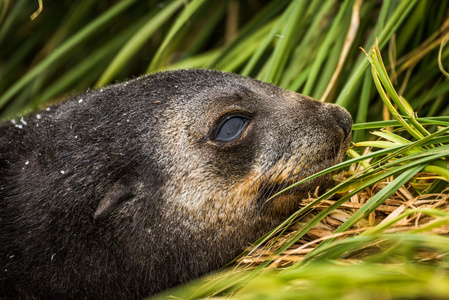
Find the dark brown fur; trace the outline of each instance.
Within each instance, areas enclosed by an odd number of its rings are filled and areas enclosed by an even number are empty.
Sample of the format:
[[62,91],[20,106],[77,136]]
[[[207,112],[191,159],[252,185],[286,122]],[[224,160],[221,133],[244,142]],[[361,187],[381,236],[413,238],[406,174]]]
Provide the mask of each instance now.
[[[236,75],[206,70],[184,70],[155,74],[82,94],[42,111],[0,126],[0,294],[2,298],[52,299],[138,299],[192,279],[223,266],[251,243],[297,209],[300,199],[318,186],[325,187],[329,176],[316,179],[267,202],[269,197],[282,188],[317,171],[341,161],[344,149],[348,146],[351,118],[345,110],[337,106],[318,102],[305,96],[284,90],[269,84]],[[231,143],[215,140],[216,128],[225,115],[243,113],[251,119],[240,137]]]

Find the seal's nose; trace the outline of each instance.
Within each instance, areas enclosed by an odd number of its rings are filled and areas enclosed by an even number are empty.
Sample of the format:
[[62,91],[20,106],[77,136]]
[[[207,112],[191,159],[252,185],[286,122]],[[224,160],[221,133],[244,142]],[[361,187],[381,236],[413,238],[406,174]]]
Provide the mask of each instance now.
[[337,105],[332,105],[332,109],[337,120],[337,124],[341,127],[344,133],[344,140],[351,134],[352,124],[352,118],[348,111],[345,109]]

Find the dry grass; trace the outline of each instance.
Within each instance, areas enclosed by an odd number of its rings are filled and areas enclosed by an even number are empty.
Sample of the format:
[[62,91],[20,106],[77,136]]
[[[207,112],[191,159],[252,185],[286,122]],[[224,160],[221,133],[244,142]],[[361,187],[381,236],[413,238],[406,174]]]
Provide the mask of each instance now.
[[[335,234],[333,233],[370,199],[389,183],[388,179],[365,189],[352,197],[349,202],[344,203],[316,225],[292,246],[280,255],[275,256],[270,249],[276,249],[293,235],[301,228],[314,216],[339,200],[345,194],[338,194],[332,199],[322,201],[307,214],[293,225],[280,237],[274,237],[263,247],[258,248],[249,255],[240,259],[238,263],[242,266],[254,266],[268,260],[273,260],[272,267],[283,267],[300,262],[323,241],[335,238],[339,240],[354,236],[373,228],[377,225],[386,223],[402,214],[407,209],[415,209],[424,208],[437,209],[449,212],[449,195],[446,190],[442,193],[417,195],[410,183],[402,187],[381,205],[365,218],[356,223],[351,229],[341,233]],[[387,228],[383,233],[394,233],[418,230],[434,222],[434,218],[419,212],[404,217]],[[449,233],[449,224],[428,230],[428,234],[439,234],[443,235]],[[341,181],[352,176],[354,171],[338,173],[337,181]],[[424,181],[435,174],[419,173],[417,177]],[[316,196],[302,200],[302,207],[316,200]]]

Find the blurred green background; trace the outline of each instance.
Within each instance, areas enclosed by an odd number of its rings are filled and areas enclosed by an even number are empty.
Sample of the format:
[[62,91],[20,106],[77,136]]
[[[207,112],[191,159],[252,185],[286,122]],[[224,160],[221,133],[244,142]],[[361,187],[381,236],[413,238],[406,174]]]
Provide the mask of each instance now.
[[[393,0],[377,1],[345,0],[308,1],[208,0],[141,1],[133,0],[111,1],[101,0],[43,1],[40,13],[38,0],[2,0],[1,4],[0,27],[0,118],[6,119],[75,93],[160,70],[179,68],[212,68],[251,76],[329,102],[335,102],[348,108],[357,123],[382,119],[382,104],[373,85],[368,62],[359,46],[369,50],[377,36],[390,75],[398,90],[422,116],[448,115],[449,109],[449,83],[438,67],[438,53],[440,45],[449,28],[447,1],[405,1]],[[449,46],[442,50],[442,64],[449,67]],[[364,133],[358,133],[355,138],[362,139]]]

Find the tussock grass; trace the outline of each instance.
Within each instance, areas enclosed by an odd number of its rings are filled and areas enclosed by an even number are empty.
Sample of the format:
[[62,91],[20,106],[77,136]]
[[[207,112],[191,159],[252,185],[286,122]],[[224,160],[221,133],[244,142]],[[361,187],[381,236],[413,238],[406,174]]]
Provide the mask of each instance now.
[[[330,102],[335,102],[349,109],[357,123],[382,120],[382,107],[377,99],[373,83],[370,78],[369,63],[358,49],[359,45],[368,50],[379,36],[379,48],[388,55],[387,67],[392,69],[393,83],[402,78],[399,94],[410,100],[411,106],[423,116],[447,115],[449,111],[444,97],[449,89],[449,83],[443,80],[436,58],[442,41],[449,28],[448,3],[442,2],[437,4],[424,1],[393,1],[331,0],[312,2],[303,0],[257,1],[221,1],[199,0],[148,1],[124,0],[111,2],[83,0],[72,2],[57,2],[19,0],[0,2],[0,118],[7,119],[69,94],[154,71],[177,68],[212,68],[251,76]],[[448,47],[441,47],[441,60],[447,69]],[[353,138],[358,142],[368,137],[366,131],[359,130]]]
[[[378,139],[355,143],[348,152],[353,158],[301,181],[297,184],[331,171],[349,167],[335,176],[336,185],[323,195],[302,200],[302,208],[277,228],[263,237],[238,258],[232,268],[177,290],[162,294],[161,299],[171,294],[187,299],[210,298],[257,299],[442,299],[449,297],[449,176],[447,159],[449,155],[449,117],[434,119],[421,119],[416,117],[408,102],[397,94],[388,75],[377,43],[367,58],[371,65],[373,78],[379,94],[395,121],[358,124],[354,129],[389,127],[371,132]],[[432,133],[425,128],[436,127]],[[357,149],[361,149],[362,155],[358,154]]]

